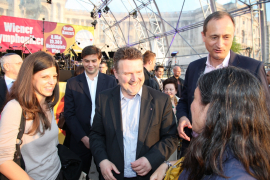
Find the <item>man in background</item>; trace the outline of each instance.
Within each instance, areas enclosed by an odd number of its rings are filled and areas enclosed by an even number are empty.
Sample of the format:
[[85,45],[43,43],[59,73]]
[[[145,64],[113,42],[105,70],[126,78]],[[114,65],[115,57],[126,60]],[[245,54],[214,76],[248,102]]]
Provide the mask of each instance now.
[[162,66],[156,66],[155,69],[155,76],[154,80],[159,84],[160,91],[163,92],[163,80],[161,78],[163,77],[164,71],[164,67]]
[[107,74],[107,71],[108,67],[106,62],[105,61],[101,61],[101,62],[99,66],[99,71],[104,74]]
[[0,78],[0,109],[2,109],[4,105],[6,99],[6,95],[10,90],[14,82],[17,78],[20,68],[23,62],[21,57],[18,55],[14,53],[8,53],[3,56],[0,61],[1,65],[1,68],[4,73],[4,76]]
[[92,126],[93,120],[95,113],[95,109],[98,95],[102,91],[116,86],[116,82],[114,78],[105,74],[99,72],[99,66],[101,62],[101,50],[95,46],[86,46],[82,51],[82,63],[84,67],[84,73],[81,74],[68,80],[66,86],[66,90],[64,100],[64,115],[67,126],[71,132],[70,139],[70,149],[78,155],[81,159],[83,163],[83,172],[88,174],[90,169],[92,156],[90,149],[89,140],[88,135],[90,134],[90,130]]
[[181,70],[180,66],[175,66],[173,69],[173,76],[171,78],[176,80],[178,85],[178,88],[176,96],[180,98],[181,97],[181,93],[184,85],[184,81],[181,77],[180,79],[181,74]]
[[144,85],[145,85],[157,90],[160,90],[159,85],[153,78],[151,78],[150,72],[154,70],[156,59],[156,54],[151,51],[147,50],[143,55],[143,59],[144,73],[145,78]]

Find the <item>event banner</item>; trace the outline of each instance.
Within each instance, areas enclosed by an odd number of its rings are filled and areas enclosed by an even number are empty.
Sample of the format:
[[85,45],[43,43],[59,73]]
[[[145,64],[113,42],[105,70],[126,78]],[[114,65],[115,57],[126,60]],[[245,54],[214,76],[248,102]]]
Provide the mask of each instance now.
[[42,50],[53,54],[58,53],[69,53],[71,48],[76,52],[80,52],[84,47],[89,45],[93,45],[94,41],[94,27],[91,27],[52,22],[36,20],[21,18],[6,16],[0,16],[0,50],[3,52],[7,50],[22,50],[25,54],[31,53]]
[[[54,110],[54,114],[57,122],[58,124],[60,113],[63,112],[64,112],[64,98],[66,86],[66,82],[59,82],[59,100],[57,104],[55,105]],[[59,128],[59,132],[58,137],[60,145],[61,144],[63,144],[65,137],[66,134],[65,131]]]

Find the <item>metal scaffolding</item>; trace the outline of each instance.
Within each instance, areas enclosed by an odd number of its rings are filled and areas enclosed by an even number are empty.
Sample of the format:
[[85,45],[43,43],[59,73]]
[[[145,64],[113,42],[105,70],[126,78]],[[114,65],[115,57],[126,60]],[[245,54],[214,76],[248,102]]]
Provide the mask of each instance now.
[[[203,21],[201,21],[180,27],[178,27],[178,22],[176,27],[167,22],[163,17],[155,0],[121,0],[128,12],[126,16],[117,21],[111,13],[103,14],[101,19],[98,20],[103,32],[111,41],[113,45],[112,48],[117,48],[125,46],[135,46],[143,51],[149,49],[155,52],[159,52],[159,56],[167,57],[167,54],[170,54],[170,46],[172,42],[169,45],[168,36],[175,36],[177,33],[181,37],[183,41],[187,43],[189,47],[199,55],[189,42],[180,33],[200,27],[203,25]],[[270,1],[262,0],[258,0],[254,1],[250,0],[235,0],[235,5],[241,3],[246,6],[228,12],[234,17],[246,14],[251,14],[252,46],[250,47],[251,53],[251,57],[267,62],[269,62],[269,41],[267,24],[266,20],[265,3]],[[198,0],[200,4],[202,13],[205,18],[217,9],[215,0]],[[120,24],[128,20],[128,28],[133,27],[135,31],[137,40],[131,42],[129,36],[125,37],[121,29]],[[98,5],[93,5],[96,7],[94,11],[96,13],[113,1],[109,0],[108,1],[104,1]],[[259,31],[260,35],[259,39],[255,39],[253,31]],[[166,24],[173,29],[166,31],[164,24]],[[179,17],[179,22],[181,15],[182,11],[181,9]],[[255,26],[254,24],[260,24],[260,26]],[[184,0],[183,5],[186,1]]]

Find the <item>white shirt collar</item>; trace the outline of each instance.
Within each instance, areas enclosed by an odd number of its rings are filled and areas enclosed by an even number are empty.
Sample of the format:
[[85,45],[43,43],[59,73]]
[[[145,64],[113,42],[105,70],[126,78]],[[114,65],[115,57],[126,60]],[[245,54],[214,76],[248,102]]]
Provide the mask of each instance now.
[[11,86],[12,88],[13,83],[15,80],[10,78],[5,75],[4,76],[4,77],[8,91],[10,91]]
[[[217,66],[216,69],[220,68],[221,67],[228,67],[229,63],[230,55],[230,50],[227,56],[226,56],[222,63]],[[214,67],[210,64],[210,56],[208,53],[206,64],[206,66],[210,67]]]
[[160,79],[160,77],[159,79],[156,75],[155,77],[159,82]]
[[4,76],[5,80],[7,84],[9,84],[14,81],[16,80],[10,78],[5,75]]
[[[121,101],[124,97],[124,99],[129,99],[125,97],[124,96],[122,92],[122,89],[120,86],[120,97]],[[135,98],[138,94],[141,98],[142,92],[142,86],[141,88],[137,94],[132,98]]]
[[[95,76],[93,81],[96,81],[98,79],[99,71],[96,76],[96,78]],[[88,76],[86,72],[84,70],[85,75],[87,79],[87,80],[91,80],[92,81]]]

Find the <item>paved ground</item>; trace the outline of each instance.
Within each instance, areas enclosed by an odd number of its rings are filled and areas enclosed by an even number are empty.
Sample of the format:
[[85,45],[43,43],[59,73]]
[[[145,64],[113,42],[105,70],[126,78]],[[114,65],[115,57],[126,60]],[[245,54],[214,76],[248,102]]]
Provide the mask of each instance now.
[[99,179],[99,175],[96,169],[96,166],[93,160],[94,159],[92,156],[92,161],[90,170],[89,177],[91,180],[98,180]]

